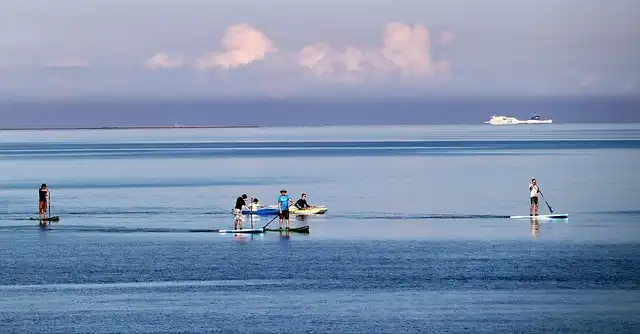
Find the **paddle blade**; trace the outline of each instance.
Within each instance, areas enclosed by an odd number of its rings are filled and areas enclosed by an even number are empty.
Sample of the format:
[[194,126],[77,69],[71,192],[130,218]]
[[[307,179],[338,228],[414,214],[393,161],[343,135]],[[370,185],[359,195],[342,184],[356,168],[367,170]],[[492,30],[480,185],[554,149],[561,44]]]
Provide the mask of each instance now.
[[540,195],[541,195],[544,201],[550,212],[551,213],[553,213],[554,212],[552,207],[550,206],[546,200],[546,198],[544,198],[544,196],[540,190]]

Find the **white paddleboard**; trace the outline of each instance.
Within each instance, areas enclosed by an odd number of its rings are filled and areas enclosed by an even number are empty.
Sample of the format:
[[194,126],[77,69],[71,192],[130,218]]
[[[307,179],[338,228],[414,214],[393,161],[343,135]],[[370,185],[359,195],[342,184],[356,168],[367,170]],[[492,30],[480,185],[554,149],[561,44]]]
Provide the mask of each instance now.
[[261,228],[256,228],[258,229],[250,229],[226,230],[220,230],[217,232],[222,233],[262,233],[265,231]]
[[510,218],[515,219],[527,219],[531,218],[544,219],[568,219],[568,214],[564,213],[562,214],[554,214],[544,215],[532,216],[528,215],[516,216],[510,216]]

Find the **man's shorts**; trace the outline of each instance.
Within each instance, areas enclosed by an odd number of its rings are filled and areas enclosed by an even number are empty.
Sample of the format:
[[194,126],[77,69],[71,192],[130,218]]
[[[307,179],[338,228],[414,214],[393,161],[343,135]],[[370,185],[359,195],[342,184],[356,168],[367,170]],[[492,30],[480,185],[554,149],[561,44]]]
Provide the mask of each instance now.
[[242,211],[238,209],[234,209],[234,218],[235,220],[239,220],[242,221],[243,219]]
[[538,203],[538,197],[536,196],[530,198],[530,203],[534,205],[537,205]]
[[279,214],[279,218],[281,219],[284,219],[289,220],[289,210],[284,210]]

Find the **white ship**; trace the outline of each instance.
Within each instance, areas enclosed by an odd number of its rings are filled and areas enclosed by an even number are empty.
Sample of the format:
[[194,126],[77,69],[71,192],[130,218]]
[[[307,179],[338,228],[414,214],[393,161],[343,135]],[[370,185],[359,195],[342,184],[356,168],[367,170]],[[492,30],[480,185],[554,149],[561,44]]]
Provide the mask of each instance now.
[[527,120],[520,120],[514,117],[503,116],[499,116],[493,115],[489,121],[483,123],[494,125],[503,125],[526,124],[552,124],[552,119],[545,120],[541,120],[537,114],[533,116]]

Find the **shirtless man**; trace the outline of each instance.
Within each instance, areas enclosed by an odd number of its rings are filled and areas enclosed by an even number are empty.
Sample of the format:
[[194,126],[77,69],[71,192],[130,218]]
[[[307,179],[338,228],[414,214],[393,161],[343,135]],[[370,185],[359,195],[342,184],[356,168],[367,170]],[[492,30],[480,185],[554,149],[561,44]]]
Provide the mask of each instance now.
[[533,178],[530,185],[529,184],[530,196],[530,216],[533,216],[535,211],[535,216],[538,216],[538,208],[539,210],[538,201],[538,193],[540,193],[540,190],[538,186],[535,178]]

